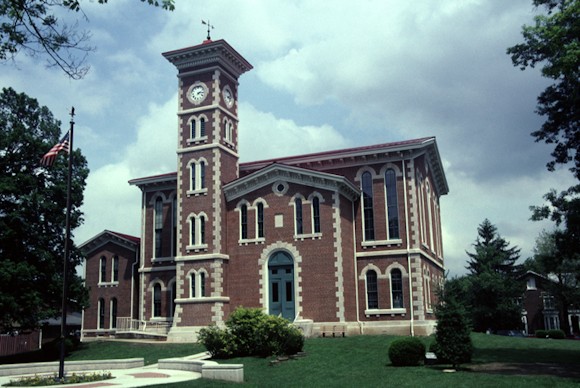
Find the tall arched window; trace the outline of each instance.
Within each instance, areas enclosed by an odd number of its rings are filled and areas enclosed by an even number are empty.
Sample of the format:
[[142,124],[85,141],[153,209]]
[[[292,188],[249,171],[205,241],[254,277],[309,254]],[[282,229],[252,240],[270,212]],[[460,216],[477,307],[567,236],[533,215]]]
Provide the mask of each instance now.
[[204,161],[202,161],[199,163],[200,175],[200,189],[204,189],[206,186],[205,181],[205,177],[206,173],[205,168],[206,166]]
[[100,259],[100,268],[99,279],[99,283],[103,283],[106,282],[106,258],[105,256],[101,256]]
[[240,213],[240,238],[243,239],[247,239],[248,237],[248,221],[247,206],[248,205],[244,204],[241,206]]
[[303,229],[302,208],[302,201],[300,198],[296,198],[295,201],[295,230],[297,235],[303,234]]
[[391,272],[391,294],[392,308],[404,308],[403,294],[403,290],[402,273],[400,269],[393,269]]
[[199,274],[200,292],[200,297],[205,297],[205,274],[206,273],[202,272]]
[[112,328],[116,328],[117,326],[117,298],[112,298],[110,302],[110,327]]
[[388,239],[397,239],[400,237],[399,230],[398,202],[397,195],[397,184],[395,171],[392,169],[388,169],[385,173],[385,182],[387,201],[387,211],[388,233]]
[[366,274],[366,280],[367,302],[367,309],[378,309],[378,294],[377,275],[376,271],[372,270],[368,270]]
[[169,303],[171,311],[170,312],[171,317],[173,317],[175,313],[175,309],[176,305],[175,301],[177,297],[176,290],[176,284],[175,280],[172,284],[171,290],[170,303]]
[[191,273],[190,278],[190,296],[191,298],[195,298],[196,296],[196,275],[195,273]]
[[172,201],[172,255],[175,256],[177,255],[177,199],[175,195]]
[[163,216],[163,201],[161,197],[157,197],[155,201],[154,215],[155,231],[155,242],[154,240],[155,248],[155,257],[162,257],[162,238]]
[[316,233],[320,233],[321,229],[320,228],[320,201],[318,197],[314,196],[312,200],[312,218],[313,232]]
[[116,254],[112,259],[112,282],[118,282],[119,280],[119,258]]
[[105,302],[103,298],[99,298],[98,301],[98,313],[99,311],[98,320],[98,326],[96,326],[100,329],[104,329],[105,325]]
[[205,234],[205,229],[206,219],[203,215],[199,217],[200,227],[200,239],[199,244],[202,245],[206,243]]
[[158,283],[154,285],[153,292],[153,317],[160,317],[161,315],[161,300],[162,302],[161,293],[161,285]]
[[367,171],[362,174],[363,207],[364,229],[364,240],[375,240],[374,225],[373,195],[373,185],[371,173]]
[[257,237],[259,238],[263,238],[264,236],[264,204],[260,202],[257,205],[257,213],[256,217],[257,217],[256,221],[257,225]]
[[206,127],[206,122],[205,118],[201,117],[199,121],[200,123],[199,137],[205,137],[206,135],[206,130],[205,125]]

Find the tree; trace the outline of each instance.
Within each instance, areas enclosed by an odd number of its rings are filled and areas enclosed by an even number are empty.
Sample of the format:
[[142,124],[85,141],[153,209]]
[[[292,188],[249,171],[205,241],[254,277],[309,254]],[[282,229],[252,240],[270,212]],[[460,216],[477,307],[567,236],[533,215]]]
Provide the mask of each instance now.
[[541,72],[543,76],[551,79],[555,82],[549,86],[539,95],[536,112],[547,118],[541,128],[531,133],[536,140],[555,145],[552,155],[553,159],[547,164],[548,170],[553,171],[556,164],[575,163],[570,169],[576,178],[580,179],[580,134],[579,129],[580,111],[580,0],[532,0],[535,7],[544,7],[548,14],[535,16],[533,26],[524,26],[522,32],[525,42],[506,49],[514,65],[524,70],[528,67],[542,66]]
[[437,322],[435,336],[436,341],[434,351],[438,359],[445,363],[451,363],[455,369],[462,363],[470,362],[473,351],[473,347],[470,336],[471,329],[468,315],[464,306],[461,302],[463,285],[463,281],[456,279],[450,281],[446,281],[444,288],[438,291],[438,303],[435,308],[435,313],[437,318]]
[[[47,54],[49,66],[59,66],[70,78],[79,79],[85,75],[89,68],[85,63],[88,52],[95,50],[86,43],[90,40],[90,34],[86,31],[78,31],[78,22],[71,26],[61,22],[56,15],[64,10],[82,14],[87,19],[82,10],[80,0],[0,0],[0,60],[4,61],[14,58],[19,51],[23,50],[28,54],[34,56]],[[143,2],[169,10],[174,10],[174,0],[140,0]],[[105,4],[109,0],[98,0],[98,4]],[[73,53],[80,53],[79,58]]]
[[486,218],[478,228],[478,236],[474,245],[475,253],[466,252],[469,257],[467,268],[470,285],[470,304],[474,330],[481,332],[488,330],[512,329],[521,326],[521,308],[517,302],[523,291],[523,283],[518,280],[521,270],[520,266],[515,264],[519,257],[519,249],[515,247],[509,247],[509,243],[497,233],[497,228]]
[[[22,329],[36,328],[40,321],[52,317],[59,316],[61,310],[63,257],[65,237],[67,175],[68,165],[65,157],[60,156],[50,168],[41,168],[39,162],[44,153],[60,140],[60,122],[55,120],[48,108],[39,106],[38,101],[5,87],[0,95],[0,312],[0,330],[7,331],[16,326]],[[86,160],[78,149],[72,152],[73,162],[71,230],[80,225],[82,221],[81,207],[88,170]],[[69,281],[70,286],[69,299],[72,308],[80,308],[88,299],[88,294],[74,270],[82,261],[81,253],[71,243],[71,251]]]
[[542,232],[536,241],[533,258],[527,262],[537,272],[552,280],[549,284],[549,291],[556,299],[563,316],[562,326],[566,334],[570,332],[567,318],[570,306],[580,304],[580,196],[580,184],[558,194],[553,190],[546,194],[545,198],[550,203],[543,206],[530,208],[533,212],[532,220],[550,219],[555,222],[557,228],[553,232]]

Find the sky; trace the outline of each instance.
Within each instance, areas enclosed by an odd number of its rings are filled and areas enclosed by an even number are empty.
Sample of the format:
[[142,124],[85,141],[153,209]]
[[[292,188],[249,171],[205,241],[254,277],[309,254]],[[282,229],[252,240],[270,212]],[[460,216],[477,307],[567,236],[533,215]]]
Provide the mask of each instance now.
[[176,11],[170,12],[132,0],[114,0],[103,6],[95,1],[82,2],[86,20],[78,13],[62,13],[61,20],[71,24],[78,18],[79,27],[92,33],[91,44],[97,49],[88,56],[90,71],[83,80],[70,80],[56,68],[47,68],[44,59],[19,54],[14,62],[0,64],[0,85],[30,95],[49,108],[67,131],[70,107],[75,106],[75,148],[80,148],[87,159],[91,171],[85,188],[84,225],[72,232],[78,245],[106,229],[140,236],[140,190],[128,184],[129,179],[176,171],[177,119],[177,71],[160,53],[202,43],[208,33],[201,20],[210,20],[212,40],[224,39],[255,67],[239,79],[239,154],[242,162],[432,136],[436,137],[450,190],[440,201],[446,267],[451,277],[465,273],[467,251],[472,252],[479,224],[486,218],[496,225],[501,236],[521,250],[522,260],[531,256],[538,232],[554,227],[550,222],[531,222],[529,206],[542,204],[542,196],[551,188],[561,190],[573,185],[573,177],[564,167],[549,173],[544,166],[550,159],[550,146],[535,142],[530,133],[540,127],[544,119],[534,113],[537,95],[549,84],[535,68],[523,71],[513,66],[505,49],[522,41],[521,26],[531,24],[536,13],[531,0],[365,0],[353,1],[247,0],[176,0]]

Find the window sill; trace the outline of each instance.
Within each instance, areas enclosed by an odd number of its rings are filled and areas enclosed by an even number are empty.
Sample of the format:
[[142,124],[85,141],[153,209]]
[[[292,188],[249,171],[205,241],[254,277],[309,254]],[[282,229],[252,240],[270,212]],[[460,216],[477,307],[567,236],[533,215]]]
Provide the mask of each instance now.
[[102,288],[111,287],[118,287],[119,283],[118,281],[116,282],[99,282],[98,285],[99,288],[104,287]]
[[402,239],[393,239],[391,240],[374,240],[362,241],[361,243],[363,248],[364,247],[369,247],[386,246],[401,245],[402,243]]
[[203,136],[205,137],[193,138],[191,138],[187,139],[187,144],[196,144],[196,145],[201,143],[205,143],[207,140],[207,136]]
[[322,233],[313,233],[311,234],[302,234],[294,235],[294,239],[295,241],[299,240],[302,241],[306,239],[313,239],[311,240],[321,239],[322,237]]
[[427,314],[433,314],[433,309],[431,308],[427,308],[426,311]]
[[208,248],[208,246],[207,244],[204,244],[200,245],[188,245],[186,248],[187,251],[201,252],[202,251],[206,252]]
[[365,310],[365,314],[367,317],[372,316],[389,315],[393,316],[398,315],[405,316],[406,312],[406,308],[396,308],[392,309],[367,309]]
[[238,241],[239,246],[240,245],[257,244],[264,244],[265,242],[265,238],[263,237],[259,237],[261,238],[249,239],[242,239]]
[[210,297],[205,297],[185,298],[181,298],[175,299],[175,302],[180,304],[199,303],[203,303],[224,302],[229,302],[230,298],[229,297],[219,296],[208,296]]
[[235,145],[230,141],[226,139],[224,139],[224,145],[229,148],[233,150],[235,150]]
[[207,188],[203,188],[205,189],[193,190],[188,190],[185,194],[189,197],[193,195],[194,196],[207,195]]
[[174,257],[153,257],[155,258],[151,258],[151,263],[157,263],[172,262],[174,261]]

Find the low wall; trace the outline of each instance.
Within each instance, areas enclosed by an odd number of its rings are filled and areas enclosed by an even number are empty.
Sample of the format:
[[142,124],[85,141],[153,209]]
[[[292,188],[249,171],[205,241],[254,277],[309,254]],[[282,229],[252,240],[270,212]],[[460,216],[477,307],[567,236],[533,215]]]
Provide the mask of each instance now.
[[[105,370],[128,369],[136,368],[144,366],[144,358],[132,358],[130,359],[98,360],[76,361],[66,361],[64,365],[66,372],[70,372],[94,370]],[[49,373],[59,373],[60,362],[42,362],[40,363],[12,364],[0,365],[0,376],[10,376],[26,374]]]
[[211,356],[207,352],[185,358],[176,358],[162,359],[158,361],[158,369],[180,370],[201,373],[202,378],[242,383],[244,380],[243,364],[218,364],[216,361],[206,360]]

